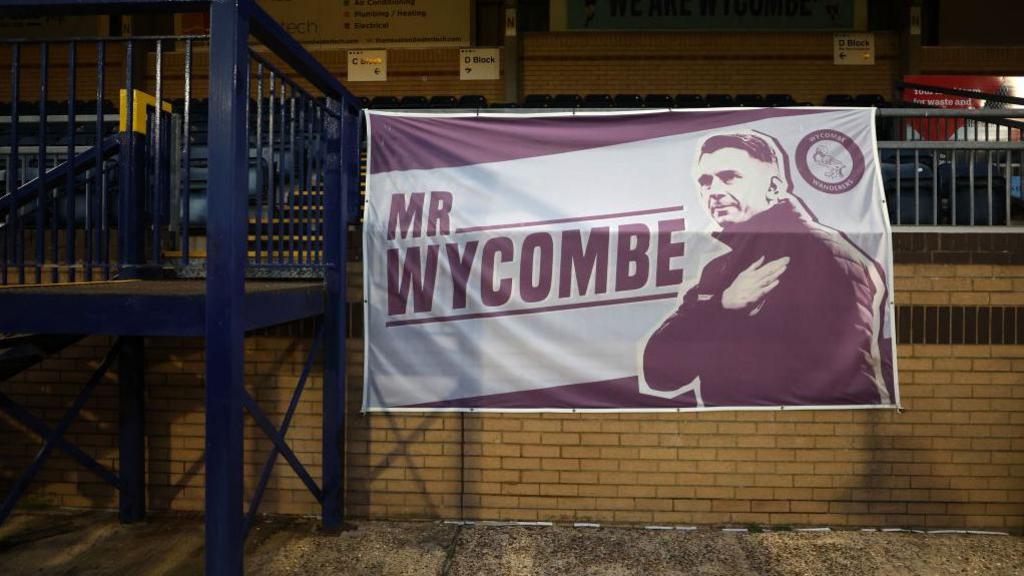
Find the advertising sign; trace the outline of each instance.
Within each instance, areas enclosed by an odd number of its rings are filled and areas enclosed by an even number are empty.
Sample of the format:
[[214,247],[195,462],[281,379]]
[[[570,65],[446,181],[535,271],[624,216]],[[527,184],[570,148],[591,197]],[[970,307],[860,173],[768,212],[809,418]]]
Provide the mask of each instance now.
[[[294,38],[304,45],[324,44],[355,48],[419,47],[442,46],[468,46],[471,42],[471,13],[470,0],[257,0],[258,5],[277,21]],[[210,28],[208,11],[176,15],[176,31],[181,34],[203,34]]]
[[848,30],[854,27],[854,0],[564,0],[568,12],[566,21],[569,29],[614,30],[665,30],[680,29],[703,30]]
[[369,158],[364,234],[366,340],[364,410],[383,410],[680,410],[811,408],[892,408],[898,405],[893,343],[891,238],[875,152],[872,109],[776,109],[518,114],[457,114],[368,112]]
[[[1023,106],[985,99],[986,94],[1024,98],[1024,77],[968,75],[912,75],[903,77],[905,83],[977,92],[978,96],[954,95],[918,88],[904,88],[901,96],[902,100],[938,108],[957,109],[992,109],[1019,108]],[[1013,131],[1003,130],[998,133],[993,129],[979,131],[974,129],[975,123],[969,120],[960,118],[951,118],[940,121],[918,119],[906,121],[906,138],[933,140],[985,140],[989,138],[996,140],[1005,139],[1007,135],[1014,136]]]
[[466,46],[470,44],[470,0],[259,0],[259,4],[284,27],[286,31],[302,43],[324,43],[356,47],[439,46]]

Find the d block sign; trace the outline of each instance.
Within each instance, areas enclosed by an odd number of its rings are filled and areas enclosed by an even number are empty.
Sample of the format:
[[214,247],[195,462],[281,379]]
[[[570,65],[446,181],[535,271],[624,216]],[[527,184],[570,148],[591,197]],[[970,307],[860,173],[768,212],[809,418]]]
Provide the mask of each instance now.
[[348,68],[347,77],[348,81],[387,81],[387,50],[349,50],[348,54]]
[[460,49],[460,80],[495,80],[500,78],[500,50],[496,48],[486,49]]
[[861,34],[834,34],[834,65],[875,65],[875,48],[874,35],[869,33]]

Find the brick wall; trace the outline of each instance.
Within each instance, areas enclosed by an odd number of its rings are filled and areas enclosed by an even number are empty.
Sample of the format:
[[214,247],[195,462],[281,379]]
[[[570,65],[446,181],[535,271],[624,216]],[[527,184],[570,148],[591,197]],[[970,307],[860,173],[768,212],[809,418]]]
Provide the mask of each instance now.
[[[465,518],[653,523],[806,524],[1024,529],[1024,265],[898,263],[896,267],[900,379],[905,411],[833,411],[505,415],[498,414],[360,415],[362,340],[349,340],[347,503],[351,516],[378,518]],[[202,349],[199,340],[148,339],[149,504],[155,509],[201,510],[203,477]],[[279,422],[306,354],[310,326],[289,325],[246,339],[247,384],[274,422]],[[110,340],[94,336],[1,387],[53,423],[102,355]],[[56,452],[29,495],[29,502],[88,507],[115,507],[115,493]],[[110,378],[102,384],[69,434],[102,463],[116,467],[116,390]],[[311,378],[288,438],[314,477],[318,477],[320,377]],[[284,462],[278,462],[261,512],[316,514],[318,506]],[[38,448],[38,440],[0,416],[0,490],[6,491]],[[271,446],[247,418],[246,437],[246,487],[252,489]],[[358,302],[361,290],[354,285],[349,298]],[[899,262],[915,258],[898,251]]]
[[[347,82],[347,51],[343,49],[314,48],[312,53],[323,66],[357,96],[394,96],[419,95],[423,96],[480,94],[492,102],[503,101],[503,80],[485,80],[463,81],[459,79],[459,48],[409,49],[388,49],[388,80],[383,82]],[[184,55],[181,51],[165,54],[163,64],[164,70],[168,71],[163,88],[167,98],[183,97],[184,83]],[[197,49],[193,57],[194,84],[192,88],[194,97],[206,98],[209,51]],[[155,56],[150,55],[147,71],[155,70]],[[287,72],[287,68],[276,58],[270,57],[271,61]],[[300,85],[307,89],[312,88],[299,78]],[[153,79],[149,78],[149,90],[153,91]]]
[[877,93],[889,97],[899,73],[898,40],[894,34],[877,32],[876,64],[872,66],[837,66],[833,64],[833,37],[831,33],[762,33],[740,32],[666,33],[589,32],[585,33],[537,33],[524,35],[522,58],[522,93],[699,93],[790,93],[798,100],[820,104],[827,93]]
[[921,48],[921,74],[941,74],[1020,75],[1024,74],[1024,46],[926,46]]

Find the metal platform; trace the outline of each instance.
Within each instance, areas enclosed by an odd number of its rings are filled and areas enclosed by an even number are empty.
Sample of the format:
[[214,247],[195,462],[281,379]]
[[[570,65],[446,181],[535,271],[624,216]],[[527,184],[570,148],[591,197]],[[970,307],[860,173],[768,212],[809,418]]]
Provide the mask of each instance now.
[[[203,336],[206,328],[206,282],[201,280],[164,280],[158,281],[127,280],[119,281],[47,285],[6,286],[0,289],[0,332],[51,334],[87,334],[169,336]],[[270,281],[247,281],[242,303],[244,331],[248,331],[322,314],[324,310],[325,286],[322,282]]]

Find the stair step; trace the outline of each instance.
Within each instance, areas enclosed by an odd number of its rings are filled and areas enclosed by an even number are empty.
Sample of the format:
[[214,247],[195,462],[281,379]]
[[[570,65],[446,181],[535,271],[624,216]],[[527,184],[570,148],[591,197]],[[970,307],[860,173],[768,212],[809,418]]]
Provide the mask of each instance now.
[[323,221],[319,218],[313,219],[276,218],[263,217],[263,219],[259,220],[255,217],[250,217],[248,223],[251,225],[256,225],[262,222],[263,225],[276,224],[308,224],[321,225]]
[[[309,261],[314,258],[319,258],[322,263],[324,253],[320,250],[301,251],[293,251],[291,255],[296,263],[300,263],[304,255],[307,264],[313,264]],[[279,262],[286,263],[289,257],[289,253],[272,252],[268,255],[267,251],[263,251],[260,256],[262,260],[269,262]],[[182,252],[178,250],[168,250],[163,252],[164,259],[175,260],[182,257]],[[207,259],[207,254],[205,250],[194,250],[189,253],[189,259]],[[256,250],[249,250],[247,253],[247,258],[252,259],[256,258]]]
[[[278,235],[261,234],[260,237],[264,242],[267,242],[269,237],[276,245],[279,242],[286,244],[293,241],[296,242],[301,242],[308,241],[319,242],[323,240],[323,236],[319,235],[313,236],[296,235],[292,236]],[[250,234],[246,239],[250,242],[257,242],[257,236]]]

